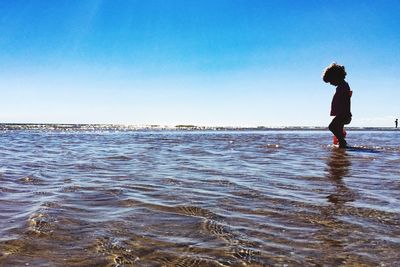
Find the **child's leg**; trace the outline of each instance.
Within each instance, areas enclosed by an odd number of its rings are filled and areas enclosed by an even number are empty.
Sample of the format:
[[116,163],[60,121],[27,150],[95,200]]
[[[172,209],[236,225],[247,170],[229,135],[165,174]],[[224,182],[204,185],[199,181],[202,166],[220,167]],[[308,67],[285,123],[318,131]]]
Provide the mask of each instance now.
[[343,131],[344,125],[343,121],[340,117],[336,116],[332,121],[329,126],[329,130],[336,136],[339,141],[339,143],[341,146],[345,146],[346,144],[346,142],[343,135]]

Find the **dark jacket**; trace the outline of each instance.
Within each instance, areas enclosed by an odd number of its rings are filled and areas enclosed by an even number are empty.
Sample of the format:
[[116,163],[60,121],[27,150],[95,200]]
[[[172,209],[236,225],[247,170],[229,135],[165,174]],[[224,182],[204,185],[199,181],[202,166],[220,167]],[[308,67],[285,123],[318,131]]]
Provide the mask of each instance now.
[[351,116],[350,105],[350,100],[352,92],[347,82],[345,81],[344,81],[336,87],[336,92],[332,99],[330,116]]

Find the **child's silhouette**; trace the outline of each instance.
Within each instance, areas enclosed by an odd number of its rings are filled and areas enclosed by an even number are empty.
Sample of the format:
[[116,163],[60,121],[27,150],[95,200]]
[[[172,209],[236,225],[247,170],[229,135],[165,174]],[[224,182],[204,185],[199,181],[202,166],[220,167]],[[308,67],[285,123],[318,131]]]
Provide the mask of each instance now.
[[324,70],[323,77],[323,81],[332,85],[336,86],[336,91],[333,97],[331,106],[331,110],[330,115],[335,117],[332,121],[329,126],[329,130],[335,135],[339,142],[339,148],[347,148],[347,143],[345,139],[344,129],[344,125],[351,123],[352,115],[350,109],[350,100],[352,93],[348,84],[345,80],[346,74],[345,67],[337,64],[333,63]]

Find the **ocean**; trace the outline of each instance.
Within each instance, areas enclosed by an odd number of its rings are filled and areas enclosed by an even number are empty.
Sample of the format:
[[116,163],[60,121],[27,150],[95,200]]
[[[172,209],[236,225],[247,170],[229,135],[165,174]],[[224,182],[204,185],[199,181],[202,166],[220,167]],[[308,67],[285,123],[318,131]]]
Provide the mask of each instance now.
[[355,149],[344,150],[333,147],[331,134],[327,130],[304,129],[218,130],[132,130],[62,127],[43,126],[35,129],[11,126],[0,131],[0,266],[283,266],[400,266],[400,131],[357,129],[348,131],[347,140]]

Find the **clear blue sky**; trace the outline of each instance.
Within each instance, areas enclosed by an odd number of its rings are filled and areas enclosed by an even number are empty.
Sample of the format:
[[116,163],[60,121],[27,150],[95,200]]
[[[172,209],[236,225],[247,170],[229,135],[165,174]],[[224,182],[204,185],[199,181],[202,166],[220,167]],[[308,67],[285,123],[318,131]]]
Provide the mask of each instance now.
[[333,61],[345,65],[348,73],[347,79],[354,92],[352,102],[353,126],[394,126],[394,117],[400,117],[400,1],[330,1],[204,0],[160,1],[84,0],[14,0],[0,2],[0,122],[105,123],[174,125],[179,124],[247,126],[324,126],[330,122],[329,111],[334,88],[321,80],[321,71]]

